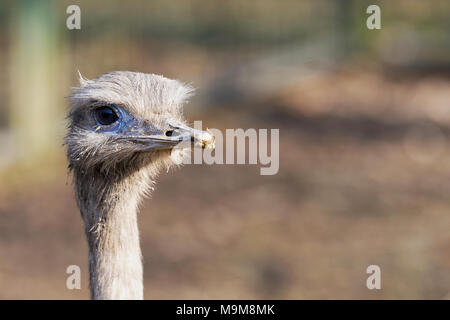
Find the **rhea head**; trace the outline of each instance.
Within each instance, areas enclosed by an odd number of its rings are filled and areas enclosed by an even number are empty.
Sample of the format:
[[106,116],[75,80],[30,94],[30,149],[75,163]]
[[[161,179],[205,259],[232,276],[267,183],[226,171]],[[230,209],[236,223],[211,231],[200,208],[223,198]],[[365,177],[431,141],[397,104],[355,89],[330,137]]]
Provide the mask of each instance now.
[[209,133],[191,128],[187,125],[182,113],[182,106],[193,93],[192,87],[159,75],[120,71],[116,71],[101,76],[93,80],[85,80],[80,74],[80,86],[74,90],[70,97],[71,106],[69,130],[66,139],[69,167],[79,175],[92,174],[93,171],[108,176],[121,178],[147,167],[152,175],[161,166],[171,166],[171,150],[181,143],[189,141],[205,146],[213,144],[213,138]]

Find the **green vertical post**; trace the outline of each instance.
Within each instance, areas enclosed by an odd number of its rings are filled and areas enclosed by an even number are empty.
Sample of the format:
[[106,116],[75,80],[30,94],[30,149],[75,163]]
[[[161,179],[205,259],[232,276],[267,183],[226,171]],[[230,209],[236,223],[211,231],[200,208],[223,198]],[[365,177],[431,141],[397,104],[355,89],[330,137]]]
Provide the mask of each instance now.
[[9,75],[11,80],[10,103],[10,120],[9,126],[13,134],[16,159],[33,162],[52,154],[57,146],[61,145],[60,139],[61,123],[57,104],[59,91],[58,78],[59,61],[57,43],[58,28],[62,28],[65,26],[58,26],[55,14],[55,7],[53,1],[42,1],[22,0],[16,4],[14,17],[11,21],[11,46],[9,70]]

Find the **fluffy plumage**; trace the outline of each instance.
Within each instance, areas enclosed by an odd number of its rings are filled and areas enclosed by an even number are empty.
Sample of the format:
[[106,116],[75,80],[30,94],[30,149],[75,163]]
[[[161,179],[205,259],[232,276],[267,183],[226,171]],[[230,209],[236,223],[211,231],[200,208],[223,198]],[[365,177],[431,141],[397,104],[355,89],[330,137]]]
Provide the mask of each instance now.
[[[156,75],[121,71],[106,74],[92,80],[86,80],[80,76],[80,87],[74,88],[70,98],[69,126],[66,141],[69,166],[74,176],[76,198],[84,223],[89,249],[90,284],[92,299],[142,299],[143,295],[141,255],[136,213],[140,201],[144,195],[152,190],[155,179],[160,170],[171,166],[170,151],[180,141],[195,139],[194,130],[186,126],[182,113],[182,106],[194,91],[190,86]],[[111,109],[118,118],[115,122],[105,125],[98,121],[97,114],[100,107]]]

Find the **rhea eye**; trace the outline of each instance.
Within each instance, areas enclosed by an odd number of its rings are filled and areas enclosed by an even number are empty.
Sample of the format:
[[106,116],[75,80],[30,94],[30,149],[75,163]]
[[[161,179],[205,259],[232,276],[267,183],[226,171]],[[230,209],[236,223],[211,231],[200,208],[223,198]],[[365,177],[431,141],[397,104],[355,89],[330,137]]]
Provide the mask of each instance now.
[[119,118],[118,114],[117,113],[113,108],[107,106],[103,106],[98,108],[95,110],[95,117],[97,122],[102,125],[110,125],[116,122]]

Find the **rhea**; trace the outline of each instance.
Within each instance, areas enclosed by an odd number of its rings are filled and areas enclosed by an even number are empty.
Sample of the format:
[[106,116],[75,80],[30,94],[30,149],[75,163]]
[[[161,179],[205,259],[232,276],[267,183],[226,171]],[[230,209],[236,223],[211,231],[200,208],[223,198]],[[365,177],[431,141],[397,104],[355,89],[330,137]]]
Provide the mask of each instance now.
[[189,85],[157,75],[122,71],[107,73],[93,80],[84,79],[80,74],[80,86],[74,89],[70,97],[69,125],[66,140],[69,167],[73,174],[76,200],[83,220],[89,249],[90,290],[92,299],[143,299],[143,269],[137,220],[137,210],[141,199],[153,189],[155,179],[160,171],[173,165],[173,155],[178,146],[183,145],[184,151],[193,144],[202,146],[213,147],[215,139],[209,133],[191,128],[187,125],[182,113],[182,106],[192,94],[193,90]]

